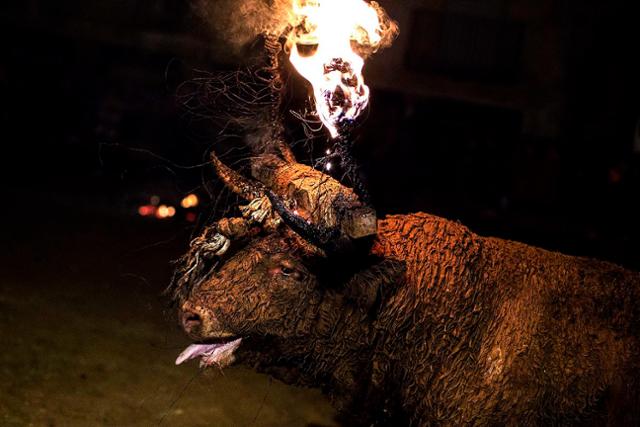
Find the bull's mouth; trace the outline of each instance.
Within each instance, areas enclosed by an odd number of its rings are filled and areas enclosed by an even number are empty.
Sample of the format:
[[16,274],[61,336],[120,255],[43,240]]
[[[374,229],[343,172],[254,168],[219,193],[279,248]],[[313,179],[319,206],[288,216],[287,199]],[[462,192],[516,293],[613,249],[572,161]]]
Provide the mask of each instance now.
[[242,338],[233,337],[231,338],[218,339],[202,343],[195,343],[187,347],[178,357],[175,363],[179,365],[186,361],[199,357],[201,358],[200,363],[201,368],[212,366],[220,368],[224,368],[232,364],[235,360],[234,353],[241,344]]

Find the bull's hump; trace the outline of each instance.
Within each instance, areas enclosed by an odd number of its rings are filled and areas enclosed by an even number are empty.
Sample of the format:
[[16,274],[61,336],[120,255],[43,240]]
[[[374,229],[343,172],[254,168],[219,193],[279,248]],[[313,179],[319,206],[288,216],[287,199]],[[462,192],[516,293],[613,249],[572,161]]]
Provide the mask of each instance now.
[[416,213],[407,215],[392,215],[378,221],[378,234],[376,243],[373,249],[374,255],[405,260],[409,258],[421,258],[426,257],[427,253],[440,248],[450,250],[458,246],[467,246],[468,241],[476,237],[468,228],[459,223],[425,213]]

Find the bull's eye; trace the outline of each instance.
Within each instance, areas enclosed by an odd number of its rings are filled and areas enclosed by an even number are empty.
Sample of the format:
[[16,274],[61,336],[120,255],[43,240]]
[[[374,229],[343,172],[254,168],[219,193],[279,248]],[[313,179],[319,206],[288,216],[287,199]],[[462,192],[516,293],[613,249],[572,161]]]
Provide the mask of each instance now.
[[284,259],[286,260],[278,260],[273,267],[269,269],[270,274],[293,278],[296,280],[300,280],[304,275],[296,266],[292,261]]
[[282,266],[281,269],[280,268],[282,274],[286,276],[289,276],[295,273],[295,270],[291,268],[284,266]]
[[278,268],[278,272],[282,275],[286,277],[290,277],[296,280],[298,280],[302,278],[302,273],[291,264],[293,263],[288,262],[284,262],[280,264]]

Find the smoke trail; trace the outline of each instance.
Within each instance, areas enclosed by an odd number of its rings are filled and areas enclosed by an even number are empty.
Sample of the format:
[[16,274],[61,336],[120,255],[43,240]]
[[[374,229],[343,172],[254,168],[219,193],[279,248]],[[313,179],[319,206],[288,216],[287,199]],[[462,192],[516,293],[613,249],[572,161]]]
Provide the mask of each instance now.
[[[288,25],[296,26],[299,22],[291,16],[292,0],[192,0],[192,6],[196,15],[202,19],[206,26],[225,42],[237,51],[244,46],[252,41],[261,33],[280,35],[284,32]],[[398,27],[396,22],[391,19],[376,1],[371,1],[369,5],[377,11],[381,25],[381,40],[375,47],[364,43],[356,47],[359,51],[358,53],[365,58],[379,50],[390,46],[398,34]]]
[[233,48],[237,50],[251,42],[261,33],[281,34],[285,29],[288,23],[288,14],[291,4],[291,0],[192,0],[192,6],[195,12],[214,33]]

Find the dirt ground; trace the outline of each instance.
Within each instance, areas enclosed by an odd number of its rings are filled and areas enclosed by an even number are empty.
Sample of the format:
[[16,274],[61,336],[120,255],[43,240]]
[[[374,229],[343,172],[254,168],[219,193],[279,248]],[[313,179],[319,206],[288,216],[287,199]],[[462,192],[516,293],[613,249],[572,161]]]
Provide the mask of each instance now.
[[0,282],[0,425],[5,426],[304,426],[312,425],[335,426],[334,412],[320,391],[290,387],[243,367],[231,367],[222,372],[215,370],[200,371],[193,361],[178,367],[174,365],[175,358],[189,342],[176,325],[159,294],[165,285],[170,271],[167,261],[179,253],[173,228],[162,229],[153,224],[77,224],[62,226],[52,223],[37,232],[18,228],[10,231],[4,239],[6,253],[3,257]]

